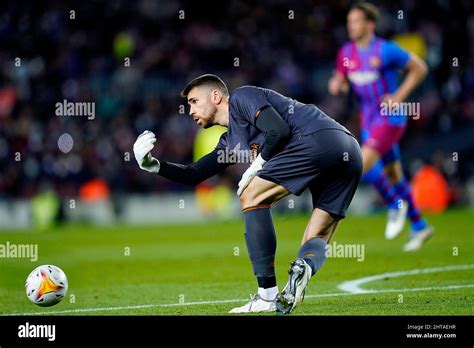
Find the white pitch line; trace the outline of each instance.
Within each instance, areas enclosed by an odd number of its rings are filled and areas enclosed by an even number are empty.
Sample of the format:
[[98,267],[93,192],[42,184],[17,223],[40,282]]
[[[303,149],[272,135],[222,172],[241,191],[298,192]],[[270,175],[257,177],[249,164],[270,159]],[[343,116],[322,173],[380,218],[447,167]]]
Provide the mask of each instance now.
[[388,278],[392,278],[411,275],[417,275],[422,274],[442,272],[456,270],[461,270],[474,269],[474,264],[469,264],[467,265],[456,265],[436,267],[432,268],[416,269],[404,271],[391,272],[360,278],[354,280],[342,282],[338,287],[338,288],[343,291],[350,293],[365,293],[369,291],[360,287],[364,284],[373,281]]
[[[54,311],[34,312],[2,314],[0,316],[17,316],[40,315],[67,314],[72,313],[100,312],[105,311],[126,310],[159,307],[172,307],[187,306],[211,304],[221,304],[247,301],[249,299],[235,299],[231,300],[202,301],[183,303],[159,304],[138,305],[128,306],[109,307],[97,308],[89,308]],[[374,294],[394,292],[410,292],[436,290],[447,290],[465,288],[474,288],[474,284],[463,284],[461,285],[454,285],[434,287],[417,288],[395,289],[367,290],[363,290],[366,292],[352,293],[333,293],[309,295],[305,296],[305,298],[319,298],[324,297],[347,296],[366,294]]]

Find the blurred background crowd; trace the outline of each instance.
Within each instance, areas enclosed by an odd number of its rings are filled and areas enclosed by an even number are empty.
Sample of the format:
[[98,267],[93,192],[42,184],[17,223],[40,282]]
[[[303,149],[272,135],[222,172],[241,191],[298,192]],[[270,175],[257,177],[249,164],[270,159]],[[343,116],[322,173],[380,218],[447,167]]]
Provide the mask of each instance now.
[[[181,163],[193,162],[193,146],[198,127],[187,114],[188,110],[178,93],[188,80],[202,73],[220,74],[231,90],[245,83],[271,88],[305,103],[313,103],[358,134],[357,105],[353,97],[344,99],[328,96],[327,82],[334,68],[336,51],[347,38],[345,20],[351,1],[284,1],[280,0],[203,2],[136,0],[64,2],[64,1],[5,1],[0,4],[0,198],[29,198],[46,189],[52,189],[61,197],[76,196],[83,184],[99,178],[105,181],[113,194],[136,192],[174,192],[192,189],[140,171],[133,157],[132,147],[137,135],[146,129],[153,130],[158,139],[154,157]],[[400,1],[373,1],[381,11],[377,35],[394,39],[423,58],[430,68],[430,75],[411,98],[421,104],[421,118],[411,121],[402,143],[402,157],[407,176],[411,177],[423,162],[432,164],[447,178],[457,203],[466,203],[465,188],[474,182],[474,4],[471,0],[419,2]],[[95,102],[95,118],[55,116],[55,104],[62,101]],[[74,142],[72,150],[66,154],[58,148],[58,139],[62,133],[70,133]],[[237,182],[240,174],[237,169],[226,173],[229,182]]]

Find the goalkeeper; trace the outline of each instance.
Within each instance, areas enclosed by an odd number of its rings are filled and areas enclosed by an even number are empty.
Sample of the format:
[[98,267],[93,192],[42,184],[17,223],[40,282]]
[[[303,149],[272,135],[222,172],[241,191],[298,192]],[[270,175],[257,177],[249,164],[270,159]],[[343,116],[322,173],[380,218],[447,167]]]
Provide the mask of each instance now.
[[[224,82],[216,75],[207,74],[198,77],[189,82],[181,93],[190,106],[190,115],[200,127],[207,128],[217,124],[228,128],[214,150],[194,163],[186,165],[160,161],[150,155],[157,137],[148,130],[139,136],[134,145],[134,155],[141,169],[180,183],[195,185],[226,169],[238,156],[222,156],[233,152],[247,153],[252,162],[241,178],[237,192],[239,196],[245,223],[245,239],[249,255],[258,284],[258,291],[246,305],[232,309],[230,313],[273,312],[288,314],[303,300],[308,280],[319,271],[325,260],[325,247],[335,232],[339,221],[343,218],[357,188],[362,172],[362,160],[360,147],[353,135],[344,127],[326,115],[314,105],[304,104],[271,90],[252,86],[244,86],[236,89],[230,95]],[[275,202],[290,194],[299,195],[307,188],[311,191],[313,206],[313,211],[303,235],[297,258],[291,263],[288,282],[280,294],[278,290],[275,272],[276,237],[270,209]]]

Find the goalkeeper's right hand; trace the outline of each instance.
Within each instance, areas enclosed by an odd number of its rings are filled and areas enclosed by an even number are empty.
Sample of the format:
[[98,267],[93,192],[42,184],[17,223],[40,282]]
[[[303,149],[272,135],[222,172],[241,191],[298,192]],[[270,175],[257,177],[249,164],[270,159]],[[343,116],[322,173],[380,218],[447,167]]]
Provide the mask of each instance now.
[[160,169],[160,162],[155,158],[151,157],[151,151],[154,147],[156,140],[155,134],[150,131],[145,131],[139,135],[133,147],[135,158],[140,168],[146,171],[153,173],[158,173]]

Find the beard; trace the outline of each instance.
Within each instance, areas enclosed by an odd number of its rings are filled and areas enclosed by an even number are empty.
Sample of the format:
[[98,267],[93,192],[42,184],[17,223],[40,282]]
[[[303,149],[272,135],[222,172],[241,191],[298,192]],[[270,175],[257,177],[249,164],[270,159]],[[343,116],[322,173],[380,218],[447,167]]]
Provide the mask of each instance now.
[[215,107],[214,107],[209,111],[208,115],[209,115],[204,121],[203,128],[206,129],[211,127],[216,124],[215,121],[215,117],[217,112],[217,108]]

